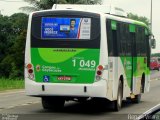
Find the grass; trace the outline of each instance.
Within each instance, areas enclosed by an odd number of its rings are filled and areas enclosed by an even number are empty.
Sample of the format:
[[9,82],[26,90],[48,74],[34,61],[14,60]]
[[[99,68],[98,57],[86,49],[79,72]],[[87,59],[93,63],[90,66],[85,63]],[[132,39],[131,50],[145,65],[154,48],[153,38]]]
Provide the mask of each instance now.
[[15,89],[23,89],[24,87],[24,80],[20,80],[6,79],[0,78],[0,91],[8,90]]

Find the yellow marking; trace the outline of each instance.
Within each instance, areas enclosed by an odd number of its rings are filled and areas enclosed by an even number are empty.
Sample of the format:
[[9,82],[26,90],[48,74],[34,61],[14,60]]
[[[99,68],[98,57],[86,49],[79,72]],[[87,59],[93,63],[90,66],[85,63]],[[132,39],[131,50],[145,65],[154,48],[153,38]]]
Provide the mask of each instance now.
[[134,99],[135,97],[135,96],[132,92],[130,95],[131,99]]

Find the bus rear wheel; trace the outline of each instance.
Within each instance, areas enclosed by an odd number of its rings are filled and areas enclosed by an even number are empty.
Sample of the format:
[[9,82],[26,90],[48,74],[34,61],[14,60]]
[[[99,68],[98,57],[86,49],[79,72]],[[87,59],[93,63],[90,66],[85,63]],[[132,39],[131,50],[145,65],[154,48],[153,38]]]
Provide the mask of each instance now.
[[123,88],[122,83],[123,82],[119,81],[119,85],[118,89],[117,100],[113,101],[112,104],[113,105],[112,108],[114,111],[119,111],[121,109],[122,105],[123,92]]
[[58,111],[60,110],[64,107],[65,99],[64,99],[60,97],[42,97],[42,107],[45,109],[51,110],[49,109],[53,110]]

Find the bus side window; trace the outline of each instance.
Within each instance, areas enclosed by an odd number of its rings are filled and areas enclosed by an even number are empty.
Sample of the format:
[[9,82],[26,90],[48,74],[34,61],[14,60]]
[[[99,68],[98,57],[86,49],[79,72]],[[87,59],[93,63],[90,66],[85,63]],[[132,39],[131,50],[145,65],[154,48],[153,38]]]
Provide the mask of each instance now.
[[144,48],[140,50],[143,50],[141,51],[141,55],[145,57],[147,56],[147,48],[145,34],[145,28],[141,28],[142,33],[141,31],[142,34],[140,35],[142,36],[141,40],[141,44],[143,47]]
[[136,31],[136,44],[137,48],[136,46],[137,54],[137,56],[146,56],[146,48],[145,35],[145,29],[142,27],[137,26]]
[[108,52],[109,56],[118,56],[117,41],[117,30],[116,29],[112,29],[112,25],[111,20],[107,20],[107,25],[106,23],[107,27],[106,25],[107,31],[107,38],[108,42],[107,40],[108,44]]
[[135,57],[137,55],[136,50],[136,43],[135,39],[136,41],[136,36],[135,32],[130,32],[130,37],[131,45],[132,49],[131,47],[132,56]]
[[112,20],[107,20],[106,26],[107,38],[108,50],[108,54],[109,56],[113,56],[113,45],[112,34],[111,21]]
[[136,26],[136,46],[137,56],[141,56],[141,48],[142,48],[140,40],[141,38],[140,33],[141,35],[140,31],[141,32],[138,26]]
[[132,39],[130,38],[129,25],[130,24],[125,24],[125,32],[126,46],[126,56],[131,56],[132,54]]
[[150,67],[150,58],[151,50],[149,42],[149,35],[145,35],[146,47],[147,51],[146,49],[147,55],[147,67]]
[[121,56],[125,56],[126,54],[126,37],[125,39],[126,35],[125,24],[121,22],[119,22],[118,25],[118,30],[117,28],[118,36],[118,54]]
[[114,56],[118,56],[118,52],[117,41],[117,31],[116,30],[112,30],[112,34],[113,42],[113,52]]

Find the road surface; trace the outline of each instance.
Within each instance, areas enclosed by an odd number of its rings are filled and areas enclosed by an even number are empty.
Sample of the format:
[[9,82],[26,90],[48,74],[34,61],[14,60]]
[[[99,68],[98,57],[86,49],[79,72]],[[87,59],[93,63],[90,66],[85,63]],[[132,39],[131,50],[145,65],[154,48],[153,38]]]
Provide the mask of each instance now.
[[141,103],[139,104],[135,104],[128,102],[124,101],[123,104],[123,108],[118,112],[112,112],[110,108],[106,109],[102,109],[97,105],[90,101],[82,104],[74,102],[67,102],[63,110],[59,112],[50,111],[42,109],[40,98],[37,98],[25,96],[25,94],[24,90],[6,92],[2,93],[0,93],[0,119],[5,120],[7,119],[5,118],[10,118],[6,120],[14,119],[15,120],[114,120],[126,120],[130,119],[131,120],[151,108],[160,103],[160,98],[159,94],[160,88],[160,80],[158,80],[160,77],[160,72],[156,71],[152,71],[151,76],[152,80],[151,81],[151,85],[150,92],[145,94],[143,94]]

